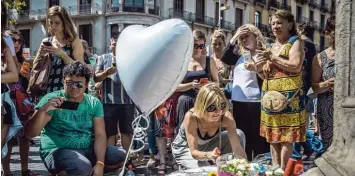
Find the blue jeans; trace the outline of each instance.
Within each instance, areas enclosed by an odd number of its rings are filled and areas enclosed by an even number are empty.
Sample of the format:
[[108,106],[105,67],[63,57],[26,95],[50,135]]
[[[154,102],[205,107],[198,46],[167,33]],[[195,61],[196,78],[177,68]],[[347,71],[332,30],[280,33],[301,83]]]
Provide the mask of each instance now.
[[[53,175],[55,175],[62,171],[66,171],[67,175],[89,175],[93,166],[96,165],[96,157],[95,152],[93,146],[92,148],[81,150],[76,150],[60,148],[55,150],[49,155],[44,163],[49,172]],[[112,166],[117,165],[124,161],[126,156],[126,152],[120,147],[109,145],[106,150],[105,159],[105,165]]]
[[156,136],[154,132],[155,132],[155,118],[153,114],[155,113],[153,113],[149,115],[150,117],[150,123],[148,129],[148,140],[149,154],[155,154],[157,153],[156,148]]

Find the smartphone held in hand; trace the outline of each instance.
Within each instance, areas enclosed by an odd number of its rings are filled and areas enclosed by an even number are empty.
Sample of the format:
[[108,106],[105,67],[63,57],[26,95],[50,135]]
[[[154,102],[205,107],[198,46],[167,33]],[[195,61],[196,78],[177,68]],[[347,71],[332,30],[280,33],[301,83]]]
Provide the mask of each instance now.
[[244,58],[245,62],[250,63],[254,63],[254,61],[251,56],[251,53],[247,51],[248,52],[244,52],[242,56]]
[[52,43],[47,41],[46,41],[42,43],[46,46],[52,46]]
[[79,103],[70,101],[64,101],[59,108],[62,109],[73,110],[77,110],[79,105]]

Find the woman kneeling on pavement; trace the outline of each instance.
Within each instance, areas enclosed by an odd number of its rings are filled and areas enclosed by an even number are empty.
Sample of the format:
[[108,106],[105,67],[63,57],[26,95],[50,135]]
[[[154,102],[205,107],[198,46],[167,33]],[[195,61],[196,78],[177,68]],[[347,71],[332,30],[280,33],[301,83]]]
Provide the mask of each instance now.
[[[228,111],[229,107],[228,102],[223,92],[219,87],[214,84],[207,84],[201,88],[198,94],[193,108],[186,113],[183,123],[180,127],[180,129],[172,145],[172,152],[176,161],[182,169],[188,169],[211,165],[207,162],[210,160],[214,160],[221,154],[232,153],[233,151],[236,155],[247,158],[244,148],[245,146],[245,137],[242,131],[236,129],[236,125],[232,114]],[[219,140],[221,137],[221,144],[219,144]]]

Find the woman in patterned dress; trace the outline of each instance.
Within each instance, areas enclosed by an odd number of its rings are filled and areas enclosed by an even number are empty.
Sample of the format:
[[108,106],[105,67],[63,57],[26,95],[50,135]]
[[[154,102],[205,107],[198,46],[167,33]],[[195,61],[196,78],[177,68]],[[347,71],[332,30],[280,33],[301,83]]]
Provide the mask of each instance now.
[[276,37],[275,44],[273,44],[271,51],[258,51],[258,54],[267,59],[267,63],[263,67],[264,71],[258,73],[264,80],[262,88],[262,99],[267,91],[276,91],[284,95],[289,102],[286,107],[279,112],[272,112],[262,105],[261,110],[261,116],[260,135],[266,138],[267,142],[271,143],[272,165],[279,165],[284,169],[288,160],[293,155],[293,142],[305,142],[306,123],[305,116],[306,118],[305,104],[304,100],[305,94],[302,88],[303,87],[302,74],[301,72],[304,58],[303,44],[297,35],[294,17],[290,12],[283,10],[278,10],[272,17],[271,25],[273,33]]
[[319,125],[319,129],[322,140],[323,141],[325,150],[330,146],[333,134],[333,110],[334,94],[333,87],[334,89],[335,71],[335,16],[331,16],[327,21],[326,26],[325,33],[329,39],[331,46],[317,55],[313,60],[312,69],[312,87],[315,93],[317,93],[317,116]]
[[[84,63],[84,52],[83,47],[81,41],[78,37],[74,29],[73,23],[67,11],[63,7],[59,6],[52,6],[48,11],[46,21],[47,27],[51,37],[43,39],[42,43],[40,47],[34,62],[42,56],[48,53],[52,55],[51,67],[50,74],[48,81],[47,92],[44,94],[63,89],[63,69],[65,65],[77,60]],[[51,42],[52,46],[47,46],[43,44],[43,42]]]

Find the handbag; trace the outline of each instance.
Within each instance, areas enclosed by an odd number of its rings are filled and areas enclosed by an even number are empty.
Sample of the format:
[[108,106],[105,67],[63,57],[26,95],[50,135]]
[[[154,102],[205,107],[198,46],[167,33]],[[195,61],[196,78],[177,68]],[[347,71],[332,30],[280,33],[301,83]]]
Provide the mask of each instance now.
[[51,67],[51,63],[52,59],[50,54],[45,54],[44,56],[36,60],[33,64],[33,68],[31,71],[31,73],[28,87],[27,92],[31,97],[38,97],[42,95],[46,90],[48,85],[48,81],[50,73]]
[[232,82],[228,82],[225,86],[224,89],[224,93],[227,99],[231,99],[232,93],[232,86],[233,88]]
[[34,113],[34,109],[35,105],[32,102],[30,98],[25,91],[20,83],[9,83],[8,86],[10,90],[10,96],[14,103],[17,110],[18,114],[20,118],[26,118],[30,117]]
[[298,89],[291,98],[287,99],[287,97],[283,94],[277,91],[269,91],[268,88],[269,88],[268,81],[268,75],[266,72],[266,91],[261,101],[261,104],[264,108],[265,109],[271,112],[280,112],[284,110],[292,101],[296,95],[297,95],[301,88]]

